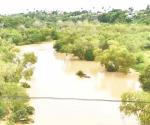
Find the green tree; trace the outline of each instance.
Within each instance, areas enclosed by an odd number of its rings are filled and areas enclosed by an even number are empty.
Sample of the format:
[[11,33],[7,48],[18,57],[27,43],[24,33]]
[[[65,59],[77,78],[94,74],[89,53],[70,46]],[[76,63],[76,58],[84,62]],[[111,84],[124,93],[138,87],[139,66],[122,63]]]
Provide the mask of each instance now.
[[128,18],[127,17],[126,11],[125,11],[118,9],[114,9],[106,13],[101,14],[98,18],[98,19],[100,22],[109,23],[119,23],[117,22],[122,23],[128,22],[127,21]]
[[[150,100],[150,95],[149,93],[141,92],[126,92],[128,93],[124,93],[121,98],[122,98],[122,103],[120,107],[121,108],[119,109],[127,115],[131,115],[132,114],[136,115],[140,122],[140,125],[149,125],[150,121],[150,104],[148,103],[142,103],[145,102],[149,102]],[[131,101],[136,101],[134,102],[129,102]]]
[[18,44],[23,42],[23,38],[21,33],[19,33],[21,32],[15,29],[3,29],[2,31],[1,29],[0,35],[2,38],[7,40],[17,45],[18,45]]
[[143,73],[141,74],[139,79],[141,83],[141,85],[144,91],[150,91],[150,63],[145,69]]
[[[5,103],[1,101],[0,104],[0,120],[4,118],[8,113],[8,111],[7,107]],[[2,99],[1,98],[1,100],[2,100]]]
[[[19,83],[23,76],[24,71],[29,70],[27,73],[25,73],[25,78],[27,79],[31,78],[31,76],[33,73],[33,71],[31,72],[29,69],[28,63],[29,65],[30,63],[30,67],[36,62],[36,58],[34,54],[30,53],[29,54],[25,54],[23,58],[17,58],[16,53],[17,52],[14,46],[9,42],[0,39],[0,70],[0,101],[0,119],[3,119],[8,120],[8,123],[21,122],[26,122],[30,121],[30,115],[32,115],[34,111],[34,109],[30,107],[28,103],[29,99],[24,88]],[[5,98],[3,97],[12,97],[10,98]],[[18,98],[21,96],[23,98]]]
[[58,40],[59,36],[58,32],[57,31],[53,29],[51,33],[51,38],[54,40]]
[[129,68],[133,67],[131,66],[135,64],[135,59],[134,55],[127,50],[124,46],[112,45],[109,48],[109,49],[103,51],[99,57],[99,59],[101,63],[102,64],[106,66],[104,67],[108,70],[107,71],[113,72],[117,71],[128,72]]
[[28,52],[30,53],[25,53],[23,56],[23,65],[25,66],[29,64],[29,63],[34,64],[36,63],[37,59],[37,58],[33,52]]

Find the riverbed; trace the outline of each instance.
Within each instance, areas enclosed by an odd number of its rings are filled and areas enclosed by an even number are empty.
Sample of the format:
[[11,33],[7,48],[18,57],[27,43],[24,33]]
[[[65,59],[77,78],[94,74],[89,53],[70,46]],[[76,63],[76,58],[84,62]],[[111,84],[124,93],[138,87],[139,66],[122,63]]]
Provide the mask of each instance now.
[[[30,97],[49,97],[72,98],[80,98],[93,99],[97,98],[102,99],[119,99],[124,92],[134,90],[138,90],[139,88],[138,74],[136,72],[132,72],[128,74],[116,73],[110,73],[106,72],[102,66],[98,62],[82,61],[75,59],[71,59],[69,55],[64,54],[56,53],[51,43],[42,43],[44,44],[26,45],[21,47],[21,52],[34,52],[38,59],[35,65],[34,73],[33,77],[31,81],[31,88],[28,92]],[[31,99],[31,104],[35,109],[35,113],[33,117],[34,122],[29,125],[138,125],[136,117],[132,116],[128,117],[121,113],[119,109],[120,103],[116,102],[106,102],[90,101],[68,100],[56,100],[37,98],[39,99]],[[90,78],[79,78],[75,73],[80,70],[90,76]]]

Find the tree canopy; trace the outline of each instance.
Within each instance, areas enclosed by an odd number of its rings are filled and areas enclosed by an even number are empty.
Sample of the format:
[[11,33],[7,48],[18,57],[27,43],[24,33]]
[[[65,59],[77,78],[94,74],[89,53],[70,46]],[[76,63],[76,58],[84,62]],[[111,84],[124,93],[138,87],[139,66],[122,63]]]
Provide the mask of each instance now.
[[[36,61],[36,57],[32,54],[25,54],[23,57],[24,60],[21,60],[23,59],[17,57],[17,53],[18,51],[15,47],[14,45],[9,42],[2,39],[0,39],[0,101],[0,120],[6,120],[13,123],[18,122],[24,122],[22,123],[29,122],[30,120],[30,114],[31,116],[34,110],[28,103],[29,99],[25,89],[21,86],[20,80],[24,78],[25,79],[30,79],[32,75],[32,73],[28,74],[24,74],[25,71],[27,70],[31,70],[31,67],[27,67],[25,66],[29,63],[34,64]],[[24,98],[16,98],[20,96]],[[34,57],[34,61],[33,59]]]

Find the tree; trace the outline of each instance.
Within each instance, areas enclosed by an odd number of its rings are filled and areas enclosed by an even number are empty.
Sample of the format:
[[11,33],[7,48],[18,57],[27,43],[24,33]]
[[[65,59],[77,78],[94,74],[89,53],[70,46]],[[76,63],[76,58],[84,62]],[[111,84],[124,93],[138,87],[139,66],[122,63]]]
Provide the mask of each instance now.
[[30,80],[33,74],[33,68],[27,68],[29,69],[25,69],[22,74],[24,79],[26,80]]
[[[130,115],[132,114],[136,115],[139,120],[141,124],[139,125],[149,125],[150,121],[150,104],[148,103],[143,103],[145,102],[149,102],[150,100],[150,94],[145,92],[126,92],[128,93],[124,93],[121,98],[122,98],[122,102],[120,108],[120,110],[126,114],[126,115]],[[134,102],[129,102],[131,101],[136,101]]]
[[13,61],[11,60],[14,59],[16,55],[17,51],[17,49],[15,49],[14,45],[13,45],[8,41],[4,40],[0,38],[0,60],[7,62]]
[[141,85],[144,91],[150,91],[150,63],[145,69],[143,73],[141,74],[139,79],[141,83]]
[[58,32],[57,31],[53,29],[51,33],[51,38],[54,40],[58,40],[59,36]]
[[108,70],[107,71],[113,72],[120,71],[124,72],[128,72],[129,68],[131,68],[132,65],[135,64],[135,59],[134,55],[127,50],[124,46],[115,45],[111,45],[109,48],[109,49],[103,51],[99,57],[99,59],[101,63],[102,64],[106,66],[104,67]]
[[23,34],[19,33],[21,32],[15,29],[3,29],[2,31],[1,29],[0,35],[2,38],[7,40],[17,45],[20,43],[22,43],[23,40],[22,35]]
[[[5,103],[1,101],[0,104],[0,120],[5,117],[8,113],[8,111],[7,107]],[[2,100],[2,99],[1,98],[1,100]]]
[[100,22],[109,23],[119,23],[117,22],[122,23],[128,22],[127,21],[127,15],[125,11],[118,9],[114,9],[106,13],[101,14],[98,18],[98,19]]
[[[30,107],[28,103],[29,99],[25,90],[20,84],[20,81],[24,72],[26,73],[24,75],[25,79],[30,79],[33,72],[34,71],[30,70],[29,65],[30,63],[30,67],[35,63],[37,58],[35,56],[33,53],[26,54],[25,53],[23,58],[16,57],[16,52],[17,52],[14,47],[11,43],[0,39],[0,84],[0,120],[5,118],[6,121],[7,119],[9,124],[16,122],[26,122],[30,121],[30,115],[32,115],[34,111],[34,109]],[[12,97],[6,99],[3,97]],[[23,98],[17,98],[21,96]]]
[[35,64],[37,60],[37,58],[33,52],[28,52],[30,53],[25,53],[23,56],[23,65],[25,66],[31,63],[31,64]]
[[[141,83],[141,85],[144,91],[140,92],[128,92],[123,94],[121,98],[122,98],[122,102],[120,106],[120,110],[126,114],[126,115],[130,115],[132,114],[136,115],[139,120],[141,124],[142,125],[149,125],[150,121],[150,104],[145,102],[150,102],[150,92],[149,94],[150,88],[150,65],[149,65],[145,68],[144,72],[140,75],[139,79]],[[134,103],[129,101],[135,101]]]
[[95,58],[94,51],[93,53],[94,49],[93,45],[90,40],[89,42],[88,39],[84,38],[79,38],[81,39],[77,39],[74,45],[72,53],[76,56],[80,58],[79,59],[85,60],[84,59],[89,61],[93,61]]
[[84,56],[85,60],[92,61],[95,59],[94,53],[92,48],[88,49],[87,49]]

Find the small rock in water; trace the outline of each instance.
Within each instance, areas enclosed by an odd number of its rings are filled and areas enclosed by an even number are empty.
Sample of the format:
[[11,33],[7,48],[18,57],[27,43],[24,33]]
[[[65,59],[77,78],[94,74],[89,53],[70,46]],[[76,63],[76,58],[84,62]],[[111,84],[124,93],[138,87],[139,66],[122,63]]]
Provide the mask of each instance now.
[[83,71],[79,70],[76,74],[77,75],[82,78],[82,77],[86,78],[90,78],[90,76],[86,75]]

